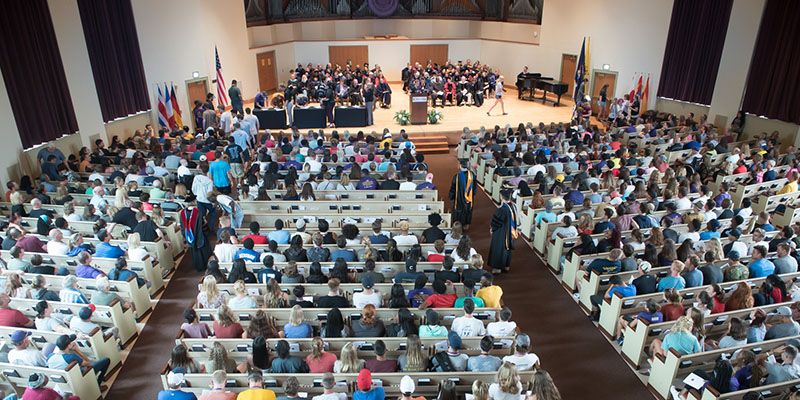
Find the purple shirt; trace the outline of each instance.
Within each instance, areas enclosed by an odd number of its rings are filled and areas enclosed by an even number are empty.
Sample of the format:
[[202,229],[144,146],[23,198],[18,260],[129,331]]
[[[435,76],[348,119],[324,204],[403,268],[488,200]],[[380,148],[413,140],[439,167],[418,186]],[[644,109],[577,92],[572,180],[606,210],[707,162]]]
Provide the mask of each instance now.
[[79,278],[87,278],[94,279],[99,276],[105,275],[104,272],[89,265],[78,265],[76,269],[75,275]]

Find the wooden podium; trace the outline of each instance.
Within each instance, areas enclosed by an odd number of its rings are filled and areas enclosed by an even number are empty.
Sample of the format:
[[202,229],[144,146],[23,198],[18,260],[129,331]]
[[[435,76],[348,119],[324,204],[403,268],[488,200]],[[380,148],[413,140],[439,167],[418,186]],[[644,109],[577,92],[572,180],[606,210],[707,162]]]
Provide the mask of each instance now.
[[416,125],[423,124],[427,124],[427,104],[428,98],[427,94],[423,93],[411,93],[409,97],[410,103],[409,107],[410,109],[410,120],[411,124]]

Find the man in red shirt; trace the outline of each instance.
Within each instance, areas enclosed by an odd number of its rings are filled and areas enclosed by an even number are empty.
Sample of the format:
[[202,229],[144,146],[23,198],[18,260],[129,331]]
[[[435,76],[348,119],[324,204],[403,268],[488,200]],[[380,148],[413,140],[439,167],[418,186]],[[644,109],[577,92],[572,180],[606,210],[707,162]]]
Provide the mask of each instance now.
[[17,240],[16,246],[21,248],[27,252],[43,253],[47,252],[46,248],[46,244],[37,237],[33,235],[28,235],[23,232],[23,236]]
[[242,242],[243,241],[248,238],[253,240],[254,244],[259,245],[264,245],[268,243],[268,240],[266,236],[260,235],[259,230],[260,232],[260,224],[256,221],[254,221],[249,224],[250,233],[242,238]]
[[450,281],[435,280],[433,283],[434,294],[428,296],[424,302],[419,307],[421,310],[429,307],[436,308],[452,308],[457,298],[456,293],[447,293],[448,287],[452,287],[453,283]]
[[2,293],[0,296],[0,326],[24,328],[30,328],[34,326],[33,322],[18,310],[14,309],[9,306],[10,302],[10,297],[6,294]]

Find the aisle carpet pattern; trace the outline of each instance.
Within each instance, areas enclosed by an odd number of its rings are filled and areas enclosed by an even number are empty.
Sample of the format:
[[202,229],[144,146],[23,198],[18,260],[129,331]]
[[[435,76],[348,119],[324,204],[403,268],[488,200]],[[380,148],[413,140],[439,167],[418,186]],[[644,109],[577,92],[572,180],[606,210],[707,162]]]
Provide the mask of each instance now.
[[[496,283],[504,289],[503,301],[513,310],[513,318],[525,333],[531,336],[533,350],[541,359],[542,367],[549,371],[560,390],[564,400],[587,399],[639,400],[654,398],[633,372],[547,269],[542,261],[529,246],[519,240],[513,254],[511,272],[496,279]],[[181,323],[183,310],[194,302],[200,277],[191,264],[191,257],[185,257],[157,305],[106,398],[113,399],[155,399],[161,387],[160,374],[168,358]],[[487,258],[490,239],[488,228],[495,206],[482,190],[478,190],[470,235],[477,251]],[[446,210],[450,207],[447,197],[450,179],[458,168],[453,150],[451,154],[433,155],[426,157],[441,199],[446,202]]]

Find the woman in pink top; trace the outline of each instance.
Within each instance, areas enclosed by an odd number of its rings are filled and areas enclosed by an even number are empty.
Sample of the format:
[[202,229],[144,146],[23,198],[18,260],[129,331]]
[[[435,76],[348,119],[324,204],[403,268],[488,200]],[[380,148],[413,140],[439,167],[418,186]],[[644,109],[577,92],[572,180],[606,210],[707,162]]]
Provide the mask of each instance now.
[[337,356],[333,353],[328,352],[324,350],[324,341],[319,337],[314,337],[311,343],[312,349],[312,353],[306,357],[306,362],[309,367],[309,373],[324,373],[333,372],[334,365],[337,360]]

